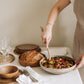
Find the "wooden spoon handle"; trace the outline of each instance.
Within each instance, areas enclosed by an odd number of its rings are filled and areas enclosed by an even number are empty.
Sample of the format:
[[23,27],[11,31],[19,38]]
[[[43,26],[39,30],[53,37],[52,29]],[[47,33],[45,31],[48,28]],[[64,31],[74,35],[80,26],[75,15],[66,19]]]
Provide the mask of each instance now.
[[42,33],[44,30],[42,26],[41,26],[40,26]]

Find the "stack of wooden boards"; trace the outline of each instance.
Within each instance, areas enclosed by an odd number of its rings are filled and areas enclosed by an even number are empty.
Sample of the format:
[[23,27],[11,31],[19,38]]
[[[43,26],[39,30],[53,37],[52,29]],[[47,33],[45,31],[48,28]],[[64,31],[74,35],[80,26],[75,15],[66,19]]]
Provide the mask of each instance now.
[[19,63],[23,66],[28,66],[35,67],[39,66],[39,64],[40,60],[45,56],[39,52],[41,52],[41,49],[38,45],[34,44],[24,44],[16,46],[14,52],[17,54],[19,54]]

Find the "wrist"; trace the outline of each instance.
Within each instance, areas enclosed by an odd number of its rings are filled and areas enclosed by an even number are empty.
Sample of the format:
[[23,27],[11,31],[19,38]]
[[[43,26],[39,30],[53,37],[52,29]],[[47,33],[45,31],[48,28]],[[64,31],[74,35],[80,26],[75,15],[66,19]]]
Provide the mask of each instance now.
[[53,24],[52,23],[48,23],[45,25],[52,28],[53,26]]
[[46,26],[46,30],[52,31],[52,24],[48,23]]

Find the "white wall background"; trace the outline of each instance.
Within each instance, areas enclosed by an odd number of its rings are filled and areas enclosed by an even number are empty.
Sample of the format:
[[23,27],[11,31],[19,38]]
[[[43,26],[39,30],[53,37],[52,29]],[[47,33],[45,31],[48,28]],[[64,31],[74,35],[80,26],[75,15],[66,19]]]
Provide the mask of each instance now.
[[[48,16],[51,9],[56,2],[58,0],[0,0],[0,42],[2,38],[3,40],[3,37],[9,38],[10,39],[11,37],[11,42],[15,45],[23,43],[33,43],[38,44],[42,46],[43,46],[41,38],[41,33],[40,26],[42,25],[44,28],[47,21]],[[66,46],[71,48],[72,50],[73,42],[73,37],[75,29],[76,21],[75,14],[74,16],[73,9],[73,4],[72,4],[67,7],[67,8],[62,11],[57,20],[55,23],[53,30],[53,36],[52,40],[50,44],[50,46]]]

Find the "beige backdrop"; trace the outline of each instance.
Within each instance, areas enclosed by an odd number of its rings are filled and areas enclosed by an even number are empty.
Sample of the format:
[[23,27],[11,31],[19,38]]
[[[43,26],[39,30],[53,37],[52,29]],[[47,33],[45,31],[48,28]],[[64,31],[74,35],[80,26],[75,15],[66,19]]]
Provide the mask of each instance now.
[[[5,37],[10,39],[11,37],[11,42],[14,46],[15,45],[23,43],[33,43],[38,44],[42,46],[45,46],[42,43],[41,36],[40,38],[41,34],[40,26],[41,24],[44,28],[50,11],[53,6],[56,2],[56,0],[0,0],[0,41]],[[76,23],[76,19],[74,14],[73,11],[73,4],[69,5],[66,9],[65,8],[62,12],[58,18],[58,19],[55,23],[53,30],[53,36],[52,40],[50,44],[50,46],[66,46],[71,48],[72,50],[73,38]]]

